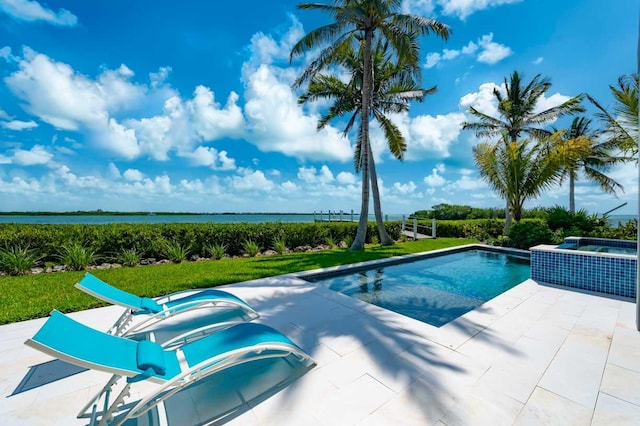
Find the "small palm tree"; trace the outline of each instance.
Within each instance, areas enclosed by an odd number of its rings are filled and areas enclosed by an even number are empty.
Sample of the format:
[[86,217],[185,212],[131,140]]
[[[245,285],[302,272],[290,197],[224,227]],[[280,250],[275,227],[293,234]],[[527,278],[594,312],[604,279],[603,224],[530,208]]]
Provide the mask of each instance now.
[[578,173],[582,172],[587,179],[597,184],[601,189],[607,193],[615,195],[617,190],[624,190],[623,186],[612,178],[605,174],[611,166],[623,162],[627,158],[611,154],[617,147],[609,141],[599,142],[597,134],[589,128],[591,124],[591,120],[584,117],[575,117],[569,129],[561,133],[561,143],[569,143],[573,141],[582,140],[586,148],[583,154],[574,158],[563,167],[561,180],[568,176],[569,182],[569,211],[575,214],[575,182],[578,178]]
[[362,182],[362,199],[359,224],[351,249],[358,250],[364,249],[367,228],[369,200],[369,160],[370,156],[369,137],[370,101],[373,86],[372,59],[372,46],[376,37],[388,40],[396,55],[411,65],[415,76],[419,81],[420,73],[418,36],[433,33],[446,40],[449,35],[449,27],[433,19],[413,15],[398,13],[402,5],[398,0],[336,0],[331,4],[304,3],[297,6],[304,10],[318,10],[328,14],[334,19],[331,23],[312,30],[293,46],[290,56],[290,60],[310,50],[325,46],[318,55],[306,68],[296,81],[293,87],[300,87],[302,83],[312,78],[321,71],[334,64],[339,52],[346,47],[363,40],[363,51],[362,60],[363,72],[361,98],[361,156],[363,177]]
[[613,113],[609,113],[604,107],[591,96],[587,95],[588,99],[600,110],[596,115],[603,123],[605,127],[605,136],[609,142],[615,145],[616,147],[633,156],[637,155],[638,149],[639,121],[639,100],[638,96],[639,74],[621,76],[618,80],[618,86],[609,86],[615,102],[613,109]]
[[[499,136],[504,144],[516,142],[523,133],[535,139],[539,140],[551,136],[551,131],[542,128],[544,124],[566,115],[585,111],[580,105],[582,99],[581,95],[572,98],[554,107],[541,111],[537,110],[538,102],[551,87],[551,81],[547,78],[542,78],[540,74],[536,75],[530,82],[526,83],[522,80],[520,73],[514,71],[508,79],[504,78],[505,97],[498,88],[494,88],[493,94],[497,101],[498,117],[494,117],[482,112],[471,106],[468,112],[479,120],[475,122],[466,122],[462,124],[463,129],[474,131],[477,137],[494,137]],[[510,215],[511,209],[507,203],[506,210],[505,232],[509,228],[511,219]],[[506,197],[508,203],[510,197]]]
[[584,153],[584,142],[579,140],[564,144],[557,143],[558,134],[550,136],[556,143],[546,141],[540,142],[530,140],[510,141],[509,135],[505,132],[501,143],[481,142],[473,148],[475,162],[479,169],[481,177],[502,197],[506,199],[516,222],[520,221],[524,204],[527,200],[538,197],[545,190],[556,184],[562,176],[563,165]]

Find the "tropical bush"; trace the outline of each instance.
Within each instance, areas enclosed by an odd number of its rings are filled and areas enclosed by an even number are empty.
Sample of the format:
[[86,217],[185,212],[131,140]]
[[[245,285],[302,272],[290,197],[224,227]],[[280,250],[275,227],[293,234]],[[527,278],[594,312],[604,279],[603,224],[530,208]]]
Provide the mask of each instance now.
[[190,246],[183,246],[179,243],[176,242],[170,243],[169,242],[164,244],[164,253],[167,259],[174,263],[180,263],[186,260],[190,252]]
[[71,243],[63,244],[58,253],[58,257],[61,263],[71,270],[76,271],[84,270],[85,269],[97,260],[97,256],[94,250],[77,242],[73,242]]
[[243,249],[244,253],[248,255],[250,257],[254,257],[258,254],[259,254],[261,250],[259,245],[251,240],[248,240],[243,243]]
[[204,249],[207,256],[215,260],[221,259],[225,256],[227,248],[226,244],[206,244]]
[[287,251],[287,247],[286,242],[284,237],[279,237],[274,240],[273,244],[273,248],[275,252],[279,254],[283,254]]
[[541,244],[558,244],[562,242],[562,233],[554,233],[544,222],[520,222],[518,223],[514,223],[509,230],[508,237],[503,243],[508,246],[527,250],[531,247]]
[[125,266],[131,267],[136,266],[140,263],[141,259],[141,254],[134,248],[130,248],[128,249],[122,249],[116,259],[120,263]]
[[16,247],[6,248],[0,251],[0,271],[1,271],[9,275],[27,275],[35,266],[36,268],[39,259],[35,252],[27,248],[23,248],[19,246],[14,246]]

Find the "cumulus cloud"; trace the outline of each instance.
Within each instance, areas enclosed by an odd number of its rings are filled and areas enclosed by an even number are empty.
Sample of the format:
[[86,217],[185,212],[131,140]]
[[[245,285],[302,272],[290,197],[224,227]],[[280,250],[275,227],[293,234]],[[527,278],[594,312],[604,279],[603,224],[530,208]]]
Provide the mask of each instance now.
[[489,64],[494,64],[509,56],[513,53],[512,49],[505,45],[497,43],[493,41],[493,32],[480,37],[477,42],[471,41],[459,50],[451,49],[443,49],[442,53],[434,52],[427,54],[424,66],[427,69],[435,67],[444,61],[452,60],[460,56],[467,56],[476,55],[477,61]]
[[394,122],[404,134],[407,143],[406,160],[416,160],[434,156],[438,158],[444,158],[450,155],[449,149],[451,144],[455,143],[461,131],[461,124],[465,118],[464,114],[456,112],[446,114],[433,116],[429,115],[420,115],[412,118],[407,114],[400,114],[392,118]]
[[544,58],[543,57],[539,57],[537,58],[533,61],[531,62],[535,65],[537,65],[543,62]]
[[77,25],[78,21],[77,17],[69,11],[65,9],[60,9],[56,12],[41,5],[38,1],[32,0],[0,0],[0,10],[13,18],[17,20],[30,22],[43,21],[56,26],[67,26],[72,27]]
[[344,184],[355,185],[357,181],[357,177],[352,173],[348,172],[339,172],[337,176],[336,175],[336,179],[339,183]]
[[29,121],[11,120],[9,121],[0,121],[0,126],[7,129],[17,131],[28,130],[39,126],[37,123],[31,120]]
[[414,193],[417,188],[417,185],[412,181],[406,182],[408,183],[403,184],[399,182],[395,182],[392,187],[400,194],[406,195],[409,194]]
[[140,171],[136,169],[128,169],[123,173],[123,177],[128,181],[133,182],[138,182],[143,180],[144,176],[144,174]]
[[440,163],[436,167],[432,169],[432,173],[424,178],[423,180],[430,188],[437,187],[441,187],[448,181],[440,174],[445,172],[445,168],[444,164]]
[[40,145],[34,145],[31,149],[27,150],[17,148],[13,150],[13,155],[10,157],[4,157],[10,160],[6,162],[24,166],[47,165],[51,166],[52,164],[53,155]]
[[240,191],[270,191],[275,187],[275,183],[267,178],[262,171],[243,170],[241,175],[231,177],[228,181],[233,189]]
[[470,15],[478,11],[488,8],[502,5],[516,3],[523,1],[524,0],[437,0],[439,5],[442,9],[442,13],[445,15],[453,15],[459,17],[462,21]]
[[236,169],[235,159],[228,157],[227,151],[219,151],[211,147],[200,146],[192,153],[184,155],[186,157],[191,159],[193,165],[209,167],[214,170],[224,170],[224,171]]
[[[310,183],[324,183],[324,184],[332,182],[335,179],[332,172],[326,165],[323,165],[319,171],[314,167],[300,167],[297,174],[298,178],[305,182]],[[344,179],[344,175],[342,178]]]
[[429,16],[433,14],[435,6],[433,0],[402,0],[401,7],[401,12],[405,14],[411,14],[425,16]]

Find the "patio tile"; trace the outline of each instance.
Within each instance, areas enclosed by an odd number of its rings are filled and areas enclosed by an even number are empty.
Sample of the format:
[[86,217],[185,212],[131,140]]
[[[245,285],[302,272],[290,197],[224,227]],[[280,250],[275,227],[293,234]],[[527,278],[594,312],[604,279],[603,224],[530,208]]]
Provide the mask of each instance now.
[[613,364],[607,364],[604,373],[600,390],[601,392],[636,405],[640,407],[640,373],[617,366]]
[[581,404],[586,407],[593,408],[595,404],[600,383],[610,345],[610,340],[608,336],[596,333],[590,335],[583,332],[572,332],[558,352],[541,380],[539,385],[543,388]]
[[338,424],[346,425],[355,424],[363,420],[369,415],[396,395],[393,391],[368,375],[363,375],[351,384],[324,398],[319,400],[315,403],[311,412],[317,418],[327,425]]
[[517,418],[513,425],[519,426],[559,425],[567,426],[574,425],[589,425],[591,418],[592,410],[582,405],[539,387],[537,387]]
[[640,332],[634,329],[633,330],[617,327],[614,332],[609,355],[607,362],[631,370],[637,373],[640,373]]
[[473,424],[510,425],[512,425],[522,408],[523,404],[499,392],[488,392],[481,386],[475,386],[472,390],[461,398],[458,402],[448,409],[448,412],[442,420],[447,426],[463,426]]
[[624,426],[626,425],[633,426],[637,425],[640,418],[640,406],[621,400],[605,394],[600,394],[594,412],[592,426],[611,426],[609,425]]

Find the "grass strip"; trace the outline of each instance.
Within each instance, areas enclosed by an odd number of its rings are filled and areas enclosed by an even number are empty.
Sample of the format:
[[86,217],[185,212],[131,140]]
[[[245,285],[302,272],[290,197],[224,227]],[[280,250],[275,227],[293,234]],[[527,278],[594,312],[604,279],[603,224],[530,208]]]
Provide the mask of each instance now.
[[[397,243],[392,246],[368,246],[365,251],[351,251],[347,249],[335,249],[319,252],[289,254],[277,256],[246,258],[236,258],[186,263],[91,271],[95,276],[126,291],[142,296],[154,297],[189,289],[210,287],[265,277],[390,257],[439,249],[478,242],[472,239],[441,238],[434,240],[421,240],[413,242]],[[46,316],[54,309],[64,312],[71,312],[98,307],[106,304],[74,288],[74,284],[80,280],[85,272],[64,272],[15,277],[0,277],[0,324],[4,324]]]

